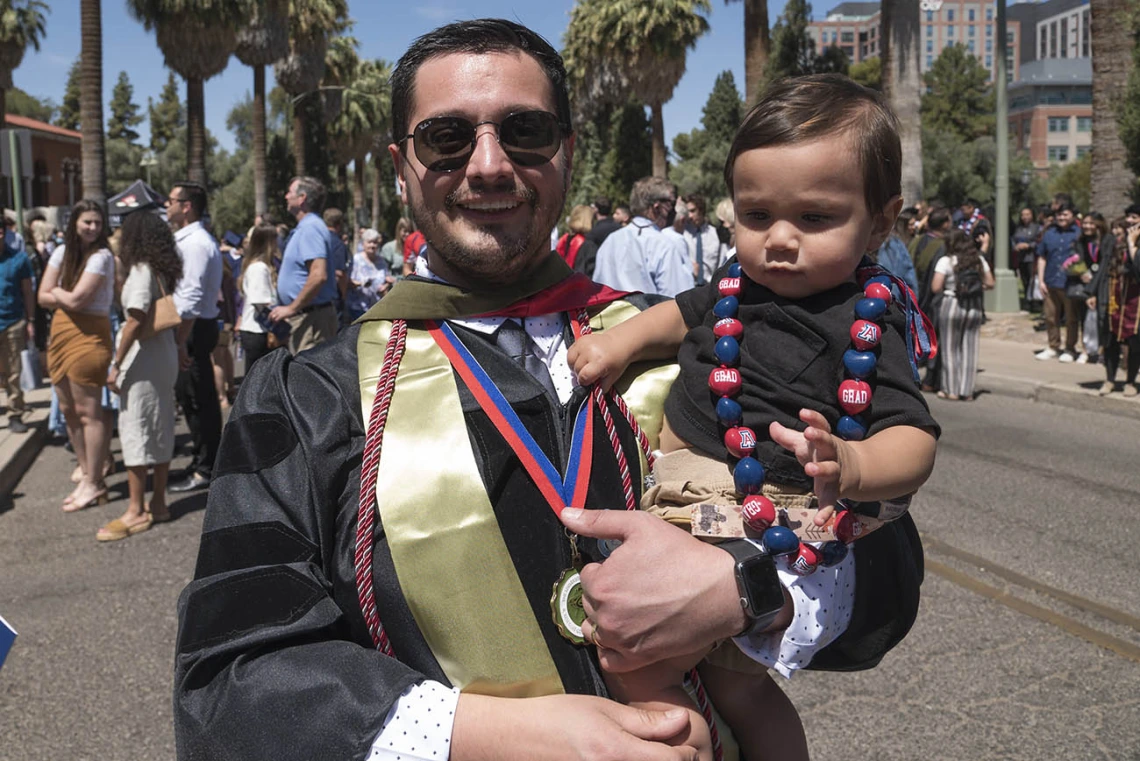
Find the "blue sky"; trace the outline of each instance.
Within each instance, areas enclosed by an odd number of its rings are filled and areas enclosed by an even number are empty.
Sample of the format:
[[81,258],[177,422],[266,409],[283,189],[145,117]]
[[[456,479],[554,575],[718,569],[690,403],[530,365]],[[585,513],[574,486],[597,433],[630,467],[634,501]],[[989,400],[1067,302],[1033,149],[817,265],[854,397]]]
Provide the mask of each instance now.
[[[496,16],[517,20],[542,34],[559,48],[574,0],[423,0],[409,3],[390,0],[348,0],[362,57],[396,60],[415,37],[435,27],[456,19]],[[732,69],[739,89],[743,90],[743,3],[711,0],[710,30],[688,54],[687,72],[663,112],[669,143],[674,135],[700,125],[701,110],[719,72]],[[103,0],[104,97],[106,102],[121,70],[126,70],[134,89],[134,99],[145,115],[146,97],[157,97],[168,75],[152,34],[128,15],[123,0]],[[52,10],[47,22],[47,35],[38,53],[30,49],[21,65],[13,74],[14,84],[27,92],[59,102],[62,97],[69,68],[80,49],[79,0],[48,0]],[[205,83],[207,127],[225,148],[233,148],[233,136],[225,129],[225,117],[232,105],[252,90],[252,71],[232,57],[226,71]],[[770,21],[774,22],[785,0],[769,0]],[[815,6],[816,15],[822,15],[840,0]],[[138,128],[144,139],[149,138],[149,128],[145,123]],[[266,83],[272,87],[271,68]]]

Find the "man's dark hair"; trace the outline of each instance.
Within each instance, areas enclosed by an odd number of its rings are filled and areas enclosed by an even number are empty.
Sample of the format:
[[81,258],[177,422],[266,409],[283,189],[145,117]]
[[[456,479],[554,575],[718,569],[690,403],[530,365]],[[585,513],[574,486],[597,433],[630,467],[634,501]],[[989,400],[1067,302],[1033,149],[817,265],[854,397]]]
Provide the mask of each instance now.
[[1053,197],[1053,208],[1058,209],[1067,203],[1071,211],[1074,208],[1073,203],[1073,199],[1070,194],[1063,192],[1056,192]]
[[964,201],[962,205],[967,205],[972,207],[976,209],[981,207],[976,198],[971,197],[967,197]]
[[479,19],[452,23],[434,30],[416,39],[400,59],[390,79],[392,111],[392,140],[398,141],[410,132],[413,125],[408,125],[414,93],[414,80],[420,66],[432,58],[452,54],[477,54],[521,52],[531,56],[542,66],[551,84],[555,102],[555,112],[567,138],[572,132],[571,114],[564,63],[556,50],[541,36],[520,24],[502,19]]
[[882,94],[869,89],[840,74],[820,74],[786,79],[775,82],[746,116],[734,139],[726,162],[724,176],[730,196],[734,194],[733,178],[735,160],[744,152],[755,149],[795,144],[847,133],[852,137],[863,173],[865,203],[872,214],[883,211],[892,197],[901,195],[901,149],[897,120]]
[[1140,204],[1135,204],[1135,203],[1128,206],[1123,212],[1125,216],[1134,214],[1136,215],[1140,215]]
[[298,176],[291,179],[290,184],[297,182],[297,192],[305,195],[304,209],[308,212],[320,214],[324,206],[326,195],[325,185],[315,178],[310,176]]
[[1063,211],[1068,211],[1076,214],[1076,209],[1071,201],[1061,200],[1063,201],[1058,202],[1054,211],[1057,214]]
[[629,204],[619,203],[614,206],[614,211],[620,209],[626,211],[627,215],[632,213]]
[[610,216],[612,212],[612,203],[608,196],[600,195],[595,198],[593,205],[597,213],[603,216]]
[[685,203],[694,205],[699,213],[703,215],[707,215],[707,204],[705,199],[702,195],[694,193],[684,197]]
[[207,194],[205,189],[201,184],[191,181],[179,181],[172,186],[176,189],[182,189],[183,193],[190,204],[195,217],[199,219],[203,217],[206,213],[207,207]]
[[927,230],[932,231],[937,231],[943,229],[951,220],[951,214],[950,210],[944,207],[937,207],[932,210],[929,215],[927,221]]

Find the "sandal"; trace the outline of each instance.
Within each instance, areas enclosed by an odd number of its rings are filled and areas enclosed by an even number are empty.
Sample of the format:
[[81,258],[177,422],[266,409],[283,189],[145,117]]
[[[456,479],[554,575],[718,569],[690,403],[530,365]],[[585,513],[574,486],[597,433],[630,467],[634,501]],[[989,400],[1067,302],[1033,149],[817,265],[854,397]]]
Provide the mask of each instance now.
[[115,519],[98,530],[96,537],[97,541],[104,542],[121,540],[150,529],[153,522],[152,516],[148,513],[143,521],[130,525],[125,524],[121,519]]
[[170,522],[173,518],[168,508],[164,508],[161,510],[156,510],[152,507],[148,507],[148,514],[151,515],[153,523],[161,523]]

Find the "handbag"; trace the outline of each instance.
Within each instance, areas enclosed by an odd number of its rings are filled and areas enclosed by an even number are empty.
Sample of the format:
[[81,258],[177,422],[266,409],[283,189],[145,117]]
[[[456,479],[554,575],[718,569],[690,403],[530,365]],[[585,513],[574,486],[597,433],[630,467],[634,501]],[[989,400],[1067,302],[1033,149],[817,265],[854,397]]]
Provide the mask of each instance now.
[[22,350],[21,359],[20,388],[24,391],[30,391],[47,386],[44,380],[39,350],[33,344]]
[[139,338],[144,339],[152,337],[163,331],[177,326],[183,321],[174,303],[173,295],[165,293],[160,279],[156,278],[161,298],[154,300],[148,313],[146,320],[142,323]]

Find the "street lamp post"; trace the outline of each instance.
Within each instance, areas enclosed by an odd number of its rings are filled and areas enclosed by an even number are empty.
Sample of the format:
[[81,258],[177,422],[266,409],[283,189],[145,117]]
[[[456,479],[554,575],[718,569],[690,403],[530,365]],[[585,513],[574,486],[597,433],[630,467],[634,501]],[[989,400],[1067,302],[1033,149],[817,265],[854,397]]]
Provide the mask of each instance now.
[[1017,288],[1018,280],[1010,268],[1009,246],[1010,240],[1009,229],[1010,219],[1008,111],[1006,62],[1007,50],[1006,25],[1006,0],[995,0],[997,46],[994,76],[996,123],[995,127],[996,155],[994,241],[995,289],[987,295],[986,310],[996,313],[1019,311],[1020,307]]
[[144,168],[146,172],[146,180],[148,185],[152,185],[152,175],[151,177],[152,168],[158,164],[157,158],[151,150],[144,151],[144,153],[140,162],[140,167]]

